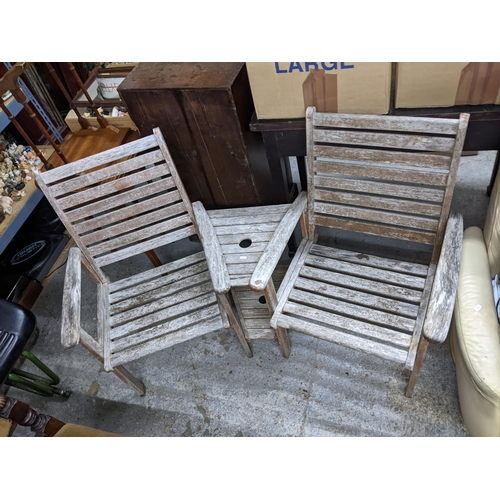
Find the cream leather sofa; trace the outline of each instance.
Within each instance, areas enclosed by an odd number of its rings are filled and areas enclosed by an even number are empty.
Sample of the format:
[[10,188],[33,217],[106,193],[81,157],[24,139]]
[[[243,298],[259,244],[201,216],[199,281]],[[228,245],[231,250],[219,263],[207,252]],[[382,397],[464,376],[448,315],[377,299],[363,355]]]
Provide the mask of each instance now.
[[487,214],[484,231],[477,227],[470,227],[465,230],[458,287],[450,338],[452,353],[455,363],[461,411],[468,431],[473,436],[500,436],[500,329],[495,307],[491,282],[495,274],[500,274],[500,177],[497,177],[492,193]]

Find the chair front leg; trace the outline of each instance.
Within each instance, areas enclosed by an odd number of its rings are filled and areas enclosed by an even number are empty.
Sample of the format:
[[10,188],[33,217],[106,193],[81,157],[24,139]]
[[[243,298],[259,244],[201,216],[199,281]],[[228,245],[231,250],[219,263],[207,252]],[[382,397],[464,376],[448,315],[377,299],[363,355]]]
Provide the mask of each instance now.
[[[272,279],[270,279],[267,285],[263,291],[266,301],[271,317],[272,317],[277,307],[278,302],[277,297],[276,291]],[[275,330],[277,339],[283,356],[288,359],[290,355],[291,349],[287,329],[278,326]]]
[[234,312],[230,303],[229,298],[227,293],[223,294],[217,293],[218,300],[224,309],[226,314],[238,337],[244,349],[246,354],[249,358],[253,357],[253,354],[249,344],[245,336],[242,328]]

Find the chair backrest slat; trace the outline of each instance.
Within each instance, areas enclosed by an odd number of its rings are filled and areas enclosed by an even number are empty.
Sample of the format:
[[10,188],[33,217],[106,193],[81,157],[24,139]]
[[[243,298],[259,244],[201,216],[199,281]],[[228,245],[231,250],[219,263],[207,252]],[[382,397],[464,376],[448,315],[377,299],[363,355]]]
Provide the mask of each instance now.
[[37,175],[38,184],[53,206],[62,221],[99,279],[106,279],[101,267],[196,234],[192,219],[192,207],[159,130],[152,135],[113,149]]
[[468,116],[463,114],[459,119],[445,119],[410,117],[351,115],[315,112],[314,108],[308,108],[307,115],[308,176],[309,182],[308,192],[310,231],[317,225],[434,245],[441,242],[443,231],[443,220],[447,220],[460,154],[462,150]]

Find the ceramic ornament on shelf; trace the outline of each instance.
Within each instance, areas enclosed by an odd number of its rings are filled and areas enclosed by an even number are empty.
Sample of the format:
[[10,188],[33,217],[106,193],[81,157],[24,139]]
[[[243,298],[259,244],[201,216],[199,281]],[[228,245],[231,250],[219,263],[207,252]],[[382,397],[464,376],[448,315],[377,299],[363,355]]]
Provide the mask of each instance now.
[[28,147],[8,141],[0,134],[0,223],[4,220],[6,216],[11,215],[13,203],[18,201],[26,196],[25,186],[32,180],[31,171],[34,169],[38,170],[42,166],[42,162],[38,156]]

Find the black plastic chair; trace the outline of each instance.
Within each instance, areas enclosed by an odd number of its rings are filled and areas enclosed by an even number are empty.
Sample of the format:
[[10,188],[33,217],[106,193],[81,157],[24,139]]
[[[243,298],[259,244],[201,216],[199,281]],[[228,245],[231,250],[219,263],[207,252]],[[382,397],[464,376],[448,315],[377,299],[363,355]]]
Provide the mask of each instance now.
[[[25,350],[26,345],[36,329],[36,318],[31,311],[15,303],[0,299],[0,385],[4,383],[11,386],[37,394],[49,397],[55,394],[65,397],[69,397],[71,391],[65,391],[57,387],[60,381],[59,377],[34,355],[30,352]],[[39,376],[14,367],[20,355],[29,360],[50,378]]]

